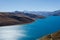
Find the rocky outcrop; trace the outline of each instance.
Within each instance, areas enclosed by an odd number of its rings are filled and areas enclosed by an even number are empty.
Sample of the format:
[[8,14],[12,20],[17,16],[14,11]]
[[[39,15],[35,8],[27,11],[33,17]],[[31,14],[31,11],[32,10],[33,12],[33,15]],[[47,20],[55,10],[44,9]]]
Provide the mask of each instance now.
[[39,39],[37,40],[60,40],[60,31],[57,32],[52,34],[50,34]]

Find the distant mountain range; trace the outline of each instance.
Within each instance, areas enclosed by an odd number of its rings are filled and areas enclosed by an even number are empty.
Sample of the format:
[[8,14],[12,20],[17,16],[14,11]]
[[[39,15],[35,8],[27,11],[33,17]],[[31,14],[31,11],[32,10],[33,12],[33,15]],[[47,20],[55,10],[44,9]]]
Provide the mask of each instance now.
[[53,16],[60,16],[60,10],[55,11],[52,13],[54,13]]
[[34,14],[38,15],[47,16],[60,16],[60,10],[57,10],[52,12],[45,11],[47,12],[43,11],[23,11],[26,13]]

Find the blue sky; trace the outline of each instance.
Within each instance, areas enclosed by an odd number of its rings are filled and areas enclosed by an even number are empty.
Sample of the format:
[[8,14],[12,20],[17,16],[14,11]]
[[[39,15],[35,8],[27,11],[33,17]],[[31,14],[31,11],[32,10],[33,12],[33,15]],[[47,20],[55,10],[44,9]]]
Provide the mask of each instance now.
[[50,11],[59,10],[60,8],[60,0],[0,0],[0,11],[17,11],[15,10],[20,11],[25,11],[23,10],[30,11]]

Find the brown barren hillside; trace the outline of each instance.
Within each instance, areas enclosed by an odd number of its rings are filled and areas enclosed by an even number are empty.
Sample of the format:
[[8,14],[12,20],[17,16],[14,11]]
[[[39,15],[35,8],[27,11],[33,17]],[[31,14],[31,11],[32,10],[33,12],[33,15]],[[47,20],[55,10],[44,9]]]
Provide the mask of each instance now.
[[[24,12],[17,13],[5,12],[0,12],[0,26],[5,26],[12,25],[23,24],[30,23],[34,21],[38,18],[44,18],[44,16],[40,16],[33,14],[29,14],[30,16],[28,16],[23,13]],[[34,16],[31,17],[31,15],[32,15]]]

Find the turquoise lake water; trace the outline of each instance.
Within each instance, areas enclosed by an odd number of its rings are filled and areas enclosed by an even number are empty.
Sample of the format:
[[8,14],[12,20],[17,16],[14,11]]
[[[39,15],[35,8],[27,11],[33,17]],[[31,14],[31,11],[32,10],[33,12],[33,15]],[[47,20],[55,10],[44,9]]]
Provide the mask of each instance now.
[[38,19],[34,22],[29,24],[20,25],[16,26],[2,27],[0,29],[0,36],[1,34],[0,39],[3,40],[36,40],[36,39],[48,34],[53,33],[59,30],[60,30],[60,16],[50,16],[44,19]]

